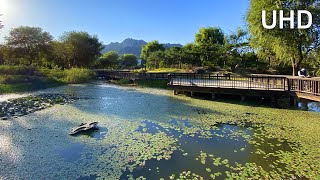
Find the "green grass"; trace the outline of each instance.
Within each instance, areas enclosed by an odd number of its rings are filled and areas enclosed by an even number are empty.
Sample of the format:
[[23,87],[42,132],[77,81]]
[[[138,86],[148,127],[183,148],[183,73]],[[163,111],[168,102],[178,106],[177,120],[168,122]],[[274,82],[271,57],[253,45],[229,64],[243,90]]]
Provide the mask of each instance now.
[[64,85],[65,84],[57,81],[47,80],[38,80],[36,81],[23,83],[9,84],[0,84],[0,94],[13,93],[20,92],[33,91],[47,88],[56,87],[62,85]]
[[21,65],[17,66],[1,65],[0,68],[0,75],[25,75],[32,76],[37,75],[39,74],[36,68],[28,66],[23,66]]
[[66,70],[64,72],[63,82],[68,83],[82,83],[87,82],[94,78],[95,74],[91,70],[87,69],[77,68],[72,68],[74,69]]
[[152,69],[148,70],[148,73],[186,73],[189,71],[185,69],[168,68],[160,68],[158,69]]
[[133,81],[124,79],[120,79],[112,82],[118,85],[124,85],[122,86],[131,85],[135,85],[141,87],[150,88],[154,88],[167,89],[168,80],[139,80]]
[[65,84],[82,83],[90,81],[94,76],[94,72],[88,69],[78,68],[74,68],[66,70],[61,70],[57,68],[51,69],[37,69],[33,67],[21,66],[0,66],[0,94],[9,93],[30,91],[63,85]]
[[138,86],[143,87],[153,88],[157,88],[166,89],[168,85],[169,81],[167,80],[137,80],[136,82]]

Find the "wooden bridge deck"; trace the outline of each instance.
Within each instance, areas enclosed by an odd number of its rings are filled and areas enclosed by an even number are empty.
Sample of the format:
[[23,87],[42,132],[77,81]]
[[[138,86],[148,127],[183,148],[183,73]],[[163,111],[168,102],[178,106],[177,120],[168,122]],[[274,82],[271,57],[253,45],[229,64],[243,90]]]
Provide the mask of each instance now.
[[206,93],[219,94],[229,94],[245,96],[265,96],[275,98],[282,96],[288,96],[306,99],[314,101],[320,102],[320,78],[304,78],[284,76],[266,76],[262,77],[260,76],[242,77],[208,76],[192,78],[188,78],[181,76],[177,78],[177,74],[176,77],[170,79],[169,87],[174,90],[177,91],[202,92]]
[[156,80],[168,80],[168,86],[175,91],[183,91],[196,92],[228,94],[247,96],[264,96],[273,97],[288,96],[306,99],[320,102],[320,78],[305,78],[280,75],[273,75],[255,74],[248,77],[236,77],[229,74],[224,75],[214,74],[205,74],[183,73],[137,73],[113,71],[96,70],[97,77],[105,78],[137,80],[143,79]]

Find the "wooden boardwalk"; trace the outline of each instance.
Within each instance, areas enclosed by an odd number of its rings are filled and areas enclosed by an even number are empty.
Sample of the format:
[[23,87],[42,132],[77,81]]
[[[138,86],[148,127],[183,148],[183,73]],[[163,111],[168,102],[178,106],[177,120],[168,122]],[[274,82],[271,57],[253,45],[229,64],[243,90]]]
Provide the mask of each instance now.
[[200,75],[197,77],[187,77],[184,75],[175,75],[175,77],[170,78],[169,87],[174,90],[175,95],[180,91],[185,91],[193,93],[196,92],[211,93],[214,98],[216,94],[225,94],[236,95],[245,96],[258,96],[275,98],[284,97],[282,96],[301,98],[310,100],[320,102],[320,78],[306,78],[287,76],[258,75],[252,75],[249,77],[216,76],[204,75]]
[[116,79],[141,80],[168,80],[168,87],[174,90],[175,94],[182,91],[185,92],[191,92],[191,94],[195,92],[206,93],[211,93],[214,98],[216,94],[222,94],[239,95],[244,98],[246,96],[258,96],[276,98],[285,96],[289,97],[300,98],[320,102],[320,78],[305,78],[281,75],[272,75],[256,74],[246,77],[231,76],[230,74],[206,74],[184,73],[138,73],[114,71],[96,70],[97,78]]

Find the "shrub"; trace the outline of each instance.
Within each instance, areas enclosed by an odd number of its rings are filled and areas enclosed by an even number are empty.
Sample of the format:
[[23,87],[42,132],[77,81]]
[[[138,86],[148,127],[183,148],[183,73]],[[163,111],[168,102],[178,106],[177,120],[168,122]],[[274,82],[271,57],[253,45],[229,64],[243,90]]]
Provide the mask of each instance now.
[[94,75],[95,75],[94,72],[88,69],[78,68],[71,68],[73,69],[65,70],[64,72],[64,76],[63,81],[67,83],[81,83],[86,82],[92,79],[93,79]]
[[56,67],[52,69],[48,69],[46,68],[40,69],[40,71],[42,75],[47,77],[51,79],[53,79],[59,81],[65,77],[64,72],[64,71]]
[[25,66],[21,65],[17,66],[1,65],[0,68],[0,75],[26,75],[30,76],[39,75],[36,68],[29,66]]

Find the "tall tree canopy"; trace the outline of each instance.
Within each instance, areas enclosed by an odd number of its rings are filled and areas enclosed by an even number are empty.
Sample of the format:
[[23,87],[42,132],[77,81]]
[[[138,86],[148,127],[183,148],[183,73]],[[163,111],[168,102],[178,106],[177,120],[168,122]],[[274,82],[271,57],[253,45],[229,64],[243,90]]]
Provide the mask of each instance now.
[[224,43],[224,34],[220,28],[213,27],[209,27],[207,28],[201,28],[197,34],[196,35],[195,42],[199,45],[212,44],[216,44],[223,45]]
[[[249,31],[252,36],[250,45],[257,50],[259,55],[263,56],[265,52],[275,55],[278,60],[290,62],[292,66],[293,75],[296,75],[299,67],[303,60],[308,58],[312,52],[319,48],[320,32],[320,0],[267,0],[251,0],[249,10],[247,14],[247,19]],[[267,10],[267,24],[272,24],[273,17],[272,10],[284,10],[284,16],[289,18],[290,10],[298,10],[307,10],[313,14],[313,25],[308,29],[297,29],[297,24],[295,24],[295,29],[289,29],[289,21],[284,22],[284,29],[280,29],[279,26],[271,30],[265,29],[262,24],[262,10]],[[302,24],[307,24],[307,18],[302,18]]]
[[152,52],[160,51],[164,51],[165,49],[164,45],[159,43],[158,41],[154,41],[150,42],[143,46],[141,52],[140,58],[144,61],[144,63],[148,61],[148,58]]
[[195,48],[195,52],[196,50],[200,54],[201,64],[203,66],[207,63],[217,63],[219,57],[223,51],[221,48],[222,48],[225,42],[225,38],[224,34],[220,28],[213,27],[209,27],[207,28],[201,28],[198,33],[197,33],[195,38],[195,42],[198,47],[199,48]]
[[137,57],[133,54],[125,54],[121,56],[121,62],[122,60],[121,64],[122,68],[133,68],[137,66],[138,64]]
[[28,64],[31,65],[33,62],[33,60],[38,60],[41,53],[48,50],[51,40],[52,42],[52,37],[48,32],[44,32],[41,28],[36,27],[20,26],[22,27],[15,28],[10,31],[9,36],[5,38],[9,47],[19,51],[20,56],[26,56],[29,62]]
[[119,58],[119,54],[115,51],[109,51],[104,54],[99,58],[100,64],[102,68],[113,68],[117,67],[120,63]]
[[70,49],[71,55],[70,60],[71,58],[70,65],[73,67],[89,67],[94,64],[101,54],[102,48],[103,50],[103,45],[99,40],[97,36],[93,36],[87,33],[87,32],[72,31],[64,34],[61,38],[62,43],[66,44],[66,48]]

